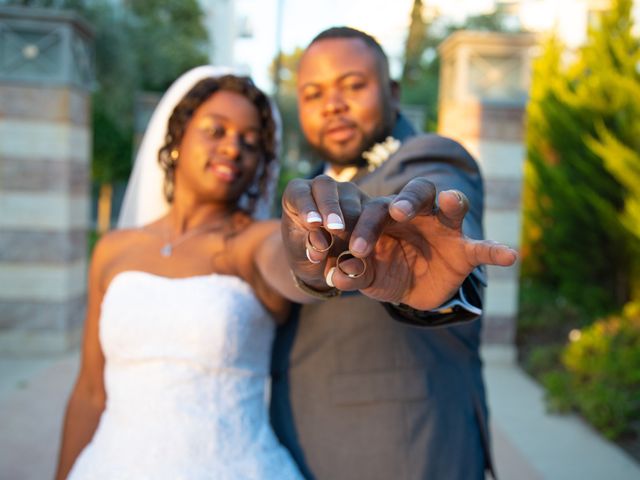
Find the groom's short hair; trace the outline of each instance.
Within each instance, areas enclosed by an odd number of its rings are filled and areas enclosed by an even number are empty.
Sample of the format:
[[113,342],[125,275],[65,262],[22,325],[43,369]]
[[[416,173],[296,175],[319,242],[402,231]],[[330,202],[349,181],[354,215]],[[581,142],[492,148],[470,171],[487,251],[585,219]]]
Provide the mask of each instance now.
[[375,38],[365,32],[351,27],[341,26],[335,26],[327,29],[321,32],[312,39],[307,48],[316,43],[322,40],[329,39],[360,39],[373,51],[379,63],[380,73],[389,76],[389,65],[388,58],[381,46]]

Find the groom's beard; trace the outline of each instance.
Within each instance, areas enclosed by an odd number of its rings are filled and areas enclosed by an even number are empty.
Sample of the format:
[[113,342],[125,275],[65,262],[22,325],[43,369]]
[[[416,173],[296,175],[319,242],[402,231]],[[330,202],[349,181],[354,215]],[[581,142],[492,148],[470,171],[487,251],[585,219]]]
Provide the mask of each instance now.
[[390,130],[382,126],[379,130],[368,136],[364,135],[359,143],[355,147],[343,152],[335,152],[321,144],[317,146],[309,144],[314,152],[324,161],[339,167],[355,166],[360,167],[367,164],[366,160],[362,158],[362,154],[371,148],[377,143],[382,142],[390,134],[386,131]]

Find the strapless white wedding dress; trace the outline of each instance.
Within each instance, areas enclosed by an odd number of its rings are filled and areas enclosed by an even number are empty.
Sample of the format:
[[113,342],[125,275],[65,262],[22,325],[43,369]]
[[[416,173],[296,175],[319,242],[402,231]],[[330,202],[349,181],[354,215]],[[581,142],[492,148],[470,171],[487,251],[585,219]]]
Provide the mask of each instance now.
[[302,479],[288,452],[278,442],[269,424],[268,407],[269,363],[275,324],[247,283],[237,277],[219,274],[173,279],[135,271],[127,271],[117,275],[110,284],[103,300],[99,334],[106,361],[105,368],[106,407],[93,438],[78,458],[68,478],[75,480],[96,479],[124,480],[235,479]]

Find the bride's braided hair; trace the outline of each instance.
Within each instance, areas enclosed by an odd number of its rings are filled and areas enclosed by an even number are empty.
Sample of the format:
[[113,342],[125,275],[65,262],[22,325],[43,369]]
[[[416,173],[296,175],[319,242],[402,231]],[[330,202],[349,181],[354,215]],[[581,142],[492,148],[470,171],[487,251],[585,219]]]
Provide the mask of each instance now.
[[253,210],[256,198],[267,188],[268,164],[276,159],[276,127],[269,101],[265,94],[257,88],[249,77],[230,75],[225,75],[219,77],[203,79],[196,84],[183,98],[176,106],[169,120],[165,143],[158,153],[159,162],[165,173],[165,178],[163,188],[165,197],[169,203],[173,202],[176,161],[172,153],[177,150],[182,140],[187,125],[197,108],[216,92],[222,90],[232,91],[240,94],[247,98],[258,110],[260,120],[261,142],[263,157],[263,168],[259,169],[260,176],[257,180],[257,191],[248,191],[250,202],[249,210]]

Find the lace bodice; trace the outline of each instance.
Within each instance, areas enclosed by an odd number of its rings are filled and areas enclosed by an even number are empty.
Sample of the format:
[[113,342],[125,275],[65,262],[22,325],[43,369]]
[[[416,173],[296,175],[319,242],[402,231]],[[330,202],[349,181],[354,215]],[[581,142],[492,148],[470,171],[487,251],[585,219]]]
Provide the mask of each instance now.
[[112,281],[103,300],[100,323],[100,341],[105,357],[105,382],[107,405],[93,440],[78,459],[70,478],[148,479],[263,479],[300,478],[286,450],[278,444],[269,424],[267,409],[270,353],[274,332],[273,320],[255,296],[250,286],[237,277],[217,274],[175,279],[134,271],[128,271],[117,275]]

